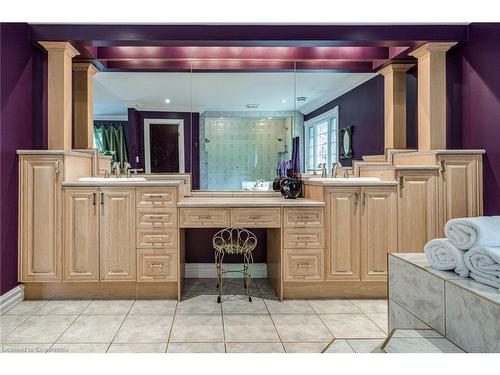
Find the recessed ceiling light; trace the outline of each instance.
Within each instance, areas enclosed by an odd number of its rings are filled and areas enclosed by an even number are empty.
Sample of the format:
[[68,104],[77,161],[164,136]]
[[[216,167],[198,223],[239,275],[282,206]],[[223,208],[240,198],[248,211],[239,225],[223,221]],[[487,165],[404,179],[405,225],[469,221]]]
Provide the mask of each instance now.
[[266,119],[270,120],[273,118],[271,117],[269,117]]
[[166,98],[165,101],[166,104],[170,104],[171,102],[172,101],[168,98]]
[[282,99],[281,102],[283,104],[287,103],[286,102],[286,99]]
[[307,99],[308,98],[304,96],[300,96],[295,99],[298,101],[306,101]]

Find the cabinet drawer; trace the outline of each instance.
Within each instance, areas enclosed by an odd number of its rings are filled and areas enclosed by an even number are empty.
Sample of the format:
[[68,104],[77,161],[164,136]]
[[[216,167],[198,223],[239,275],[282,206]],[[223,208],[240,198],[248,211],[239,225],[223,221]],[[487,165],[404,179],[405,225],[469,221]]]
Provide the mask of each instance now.
[[218,228],[229,227],[230,223],[230,212],[228,209],[208,208],[181,208],[179,212],[180,218],[180,227],[188,228],[193,227],[197,228],[201,227],[214,228]]
[[137,248],[177,248],[177,228],[153,228],[137,228]]
[[164,207],[175,206],[176,202],[176,190],[171,188],[172,189],[162,188],[149,188],[145,189],[136,189],[136,201],[137,207],[151,208]]
[[151,251],[143,250],[138,252],[137,277],[138,282],[160,282],[177,281],[177,251],[175,250],[157,252],[159,251]]
[[171,208],[137,208],[136,215],[137,219],[136,223],[138,227],[176,227],[177,223],[177,209],[173,207]]
[[308,281],[313,282],[323,281],[324,277],[324,255],[323,251],[297,250],[292,250],[286,249],[284,259],[284,282],[306,282]]
[[324,228],[298,228],[296,229],[288,228],[285,229],[284,242],[284,247],[287,248],[324,248]]
[[284,227],[324,227],[324,209],[308,208],[284,208]]
[[261,208],[257,209],[249,208],[235,208],[231,210],[231,227],[258,228],[280,228],[280,208]]

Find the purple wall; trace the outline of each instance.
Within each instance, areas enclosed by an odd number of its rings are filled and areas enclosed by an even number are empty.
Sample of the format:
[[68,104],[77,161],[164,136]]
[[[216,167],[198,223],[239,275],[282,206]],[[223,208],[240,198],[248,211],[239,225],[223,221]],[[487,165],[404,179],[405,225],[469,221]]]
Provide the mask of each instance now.
[[500,60],[500,23],[494,24],[470,24],[469,29],[469,41],[449,51],[447,55],[447,104],[448,148],[486,149],[486,154],[483,159],[484,195],[484,215],[500,215],[500,209],[500,82],[499,64]]
[[304,120],[307,121],[339,105],[339,129],[353,125],[353,133],[352,140],[353,144],[353,159],[345,159],[339,160],[344,166],[348,166],[352,165],[352,160],[359,159],[364,155],[379,155],[384,153],[384,78],[380,75],[375,77],[328,103],[305,115]]
[[[165,112],[139,111],[129,107],[128,112],[128,123],[126,132],[126,136],[128,144],[129,159],[133,168],[144,168],[144,119],[180,119],[184,120],[184,139],[185,161],[185,167],[186,173],[192,173],[192,189],[199,189],[199,167],[199,114],[187,112]],[[139,163],[136,163],[136,156],[139,156]]]
[[0,295],[13,288],[17,283],[17,225],[18,209],[17,205],[18,187],[17,149],[33,149],[46,147],[46,120],[45,105],[46,101],[44,71],[46,67],[46,54],[32,45],[29,39],[29,26],[25,24],[13,24],[1,23],[0,28],[0,100],[1,104],[0,121],[0,192],[1,196],[0,219]]

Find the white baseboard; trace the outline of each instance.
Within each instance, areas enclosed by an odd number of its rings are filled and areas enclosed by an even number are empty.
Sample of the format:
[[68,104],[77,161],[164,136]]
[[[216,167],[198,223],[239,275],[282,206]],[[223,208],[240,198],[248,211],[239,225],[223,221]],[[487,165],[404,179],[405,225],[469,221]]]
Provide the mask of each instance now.
[[0,312],[8,309],[12,307],[18,303],[24,300],[24,285],[20,284],[15,287],[9,291],[0,296]]
[[[185,263],[185,278],[216,278],[216,268],[214,263]],[[254,263],[251,270],[253,278],[267,278],[267,263]],[[243,264],[235,263],[224,263],[224,269],[231,271],[241,270],[243,268]],[[224,275],[225,278],[241,278],[243,274],[236,272],[231,272]]]

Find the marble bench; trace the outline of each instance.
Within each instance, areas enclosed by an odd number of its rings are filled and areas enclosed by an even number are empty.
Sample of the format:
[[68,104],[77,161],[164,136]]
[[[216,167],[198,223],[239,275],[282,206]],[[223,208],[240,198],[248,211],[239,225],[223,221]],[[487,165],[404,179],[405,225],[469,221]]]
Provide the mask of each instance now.
[[478,283],[471,279],[463,279],[453,272],[436,270],[430,267],[423,253],[395,253],[389,255],[388,263],[389,267],[389,331],[396,329],[433,329],[467,352],[500,352],[500,292],[496,289]]

